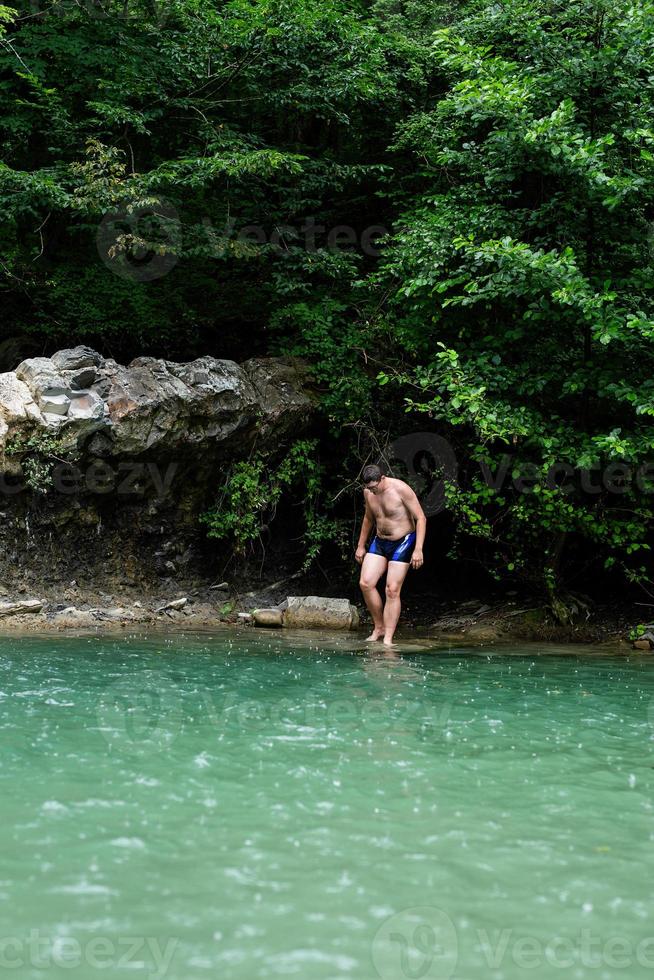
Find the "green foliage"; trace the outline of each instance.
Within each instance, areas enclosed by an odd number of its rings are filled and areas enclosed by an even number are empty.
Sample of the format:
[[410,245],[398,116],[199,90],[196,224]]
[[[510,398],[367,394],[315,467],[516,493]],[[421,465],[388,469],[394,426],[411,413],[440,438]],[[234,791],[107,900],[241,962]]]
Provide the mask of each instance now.
[[5,454],[10,457],[15,456],[19,458],[22,472],[27,486],[37,493],[46,493],[53,485],[52,473],[54,464],[73,461],[79,458],[79,452],[73,447],[63,442],[55,435],[40,431],[32,435],[15,437],[9,440],[4,449]]
[[[648,553],[652,540],[652,480],[633,478],[654,451],[654,126],[654,3],[599,0],[469,0],[459,5],[423,0],[230,0],[214,6],[198,0],[107,0],[42,9],[0,7],[0,300],[12,334],[39,340],[45,349],[84,341],[119,359],[150,352],[184,360],[206,352],[242,360],[256,353],[291,353],[309,360],[330,430],[357,460],[362,429],[371,434],[364,451],[402,430],[432,428],[453,441],[461,478],[447,493],[457,527],[452,556],[478,558],[495,578],[530,582],[554,597],[564,586],[569,563],[622,573],[627,582],[651,588]],[[208,527],[243,551],[258,535],[284,493],[299,493],[318,451],[305,449],[304,465],[291,453],[284,469],[261,457],[234,466]],[[309,556],[337,533],[336,519],[313,503],[304,513],[304,540]],[[587,492],[578,475],[624,461],[633,473],[620,487]],[[112,262],[146,255],[173,260],[159,279],[114,274]],[[512,456],[507,482],[493,490],[479,468],[496,473],[506,452]],[[567,464],[575,475],[571,489],[547,480],[552,464]],[[372,225],[390,229],[377,254],[362,243]],[[513,474],[528,465],[539,478],[528,492],[516,489]],[[97,229],[116,213],[118,231],[102,253]],[[335,247],[328,231],[346,224],[353,240]],[[334,466],[315,499],[345,475]]]
[[[365,413],[371,400],[372,380],[362,367],[360,353],[366,341],[365,330],[344,303],[336,299],[325,298],[317,302],[298,302],[282,308],[272,319],[272,327],[284,336],[283,349],[294,355],[307,358],[313,366],[313,376],[323,392],[322,406],[329,419],[338,426]],[[294,338],[289,345],[288,338],[289,334]]]
[[399,126],[394,149],[412,153],[421,178],[412,196],[402,195],[402,224],[374,282],[393,290],[386,314],[395,331],[397,350],[408,336],[412,347],[378,378],[404,391],[407,410],[434,420],[454,434],[464,459],[496,468],[509,447],[516,465],[534,466],[542,481],[527,494],[506,486],[494,493],[471,469],[452,498],[461,530],[486,538],[495,574],[518,569],[553,593],[558,586],[565,550],[583,542],[630,580],[647,584],[652,577],[639,557],[650,548],[653,511],[649,491],[632,479],[618,491],[593,493],[547,485],[546,474],[552,463],[567,463],[576,473],[624,460],[635,470],[650,460],[654,439],[648,419],[653,410],[654,266],[649,222],[654,211],[654,180],[651,120],[654,98],[641,84],[654,70],[653,6],[575,1],[562,7],[548,0],[509,0],[501,5],[476,3],[432,39],[433,65],[447,77],[447,90]]
[[302,501],[304,524],[302,539],[305,549],[303,568],[308,568],[326,541],[339,540],[341,529],[337,521],[321,512],[324,472],[317,456],[318,442],[314,439],[302,439],[292,444],[281,461],[272,466],[269,457],[260,452],[249,460],[233,464],[215,506],[201,516],[209,537],[231,542],[238,554],[245,554],[247,547],[261,539],[262,529],[273,521],[282,495],[290,494]]
[[[0,7],[0,21],[7,33],[0,45],[0,203],[4,220],[0,235],[0,292],[15,333],[43,336],[51,348],[65,339],[84,341],[94,317],[94,342],[112,355],[128,358],[169,340],[168,354],[216,351],[238,354],[232,333],[263,334],[268,316],[311,281],[343,292],[349,289],[350,265],[339,264],[322,239],[317,241],[312,270],[304,260],[305,245],[294,234],[309,218],[328,229],[343,222],[361,224],[351,209],[378,180],[379,149],[392,132],[386,113],[399,117],[403,105],[396,105],[401,74],[392,44],[348,0],[262,0],[256,3],[233,0],[216,7],[193,0],[90,2],[48,6],[35,15],[29,4],[12,23],[10,8]],[[108,257],[164,250],[178,261],[170,275],[154,281],[118,280],[98,250],[97,233],[103,214],[122,211],[126,228],[111,245]],[[151,238],[138,214],[145,209],[160,211],[161,207],[178,213],[178,233]],[[67,286],[81,274],[84,287],[72,292]],[[250,226],[257,231],[241,240],[239,233]],[[182,337],[174,337],[183,318]]]

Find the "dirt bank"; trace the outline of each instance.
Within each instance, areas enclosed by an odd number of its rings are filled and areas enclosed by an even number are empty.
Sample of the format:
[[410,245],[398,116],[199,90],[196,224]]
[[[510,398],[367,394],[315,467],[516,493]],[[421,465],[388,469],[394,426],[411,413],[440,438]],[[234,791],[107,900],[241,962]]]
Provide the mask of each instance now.
[[[141,629],[206,629],[251,625],[248,616],[255,608],[273,606],[283,601],[288,595],[327,594],[324,583],[300,578],[246,588],[243,583],[209,582],[198,576],[160,583],[146,589],[112,580],[102,590],[73,580],[63,583],[30,581],[0,586],[0,633],[55,633],[125,631],[135,627]],[[466,646],[526,642],[597,644],[627,651],[633,649],[628,633],[637,624],[647,622],[646,607],[635,603],[615,607],[597,605],[585,611],[578,621],[563,625],[556,621],[549,607],[532,598],[510,595],[463,599],[448,598],[434,594],[423,594],[405,599],[398,641],[420,639]],[[362,636],[370,625],[356,588],[333,593],[347,596],[359,607]]]

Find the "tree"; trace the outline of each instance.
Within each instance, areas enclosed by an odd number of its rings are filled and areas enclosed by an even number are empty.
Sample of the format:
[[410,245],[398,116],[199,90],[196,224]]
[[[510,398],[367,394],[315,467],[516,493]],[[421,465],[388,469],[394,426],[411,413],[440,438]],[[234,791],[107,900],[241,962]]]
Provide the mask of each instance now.
[[[408,350],[386,375],[407,386],[406,405],[465,433],[461,443],[470,461],[496,471],[506,450],[512,451],[509,476],[529,462],[541,478],[528,494],[505,486],[492,491],[477,466],[471,466],[467,486],[453,491],[452,502],[467,530],[492,542],[497,567],[531,569],[555,591],[567,542],[585,541],[599,550],[606,566],[617,563],[631,580],[650,581],[641,554],[649,549],[652,480],[642,470],[638,486],[635,470],[647,466],[654,443],[650,420],[654,410],[654,345],[653,266],[650,229],[654,197],[652,88],[643,82],[654,74],[654,8],[649,4],[509,0],[502,4],[477,3],[452,27],[437,31],[431,49],[434,71],[448,76],[448,91],[400,127],[394,150],[411,153],[420,175],[406,174],[398,192],[410,198],[378,282],[395,287],[388,313],[398,342]],[[579,484],[582,470],[626,463],[625,476],[590,493]],[[566,465],[578,478],[559,485]]]

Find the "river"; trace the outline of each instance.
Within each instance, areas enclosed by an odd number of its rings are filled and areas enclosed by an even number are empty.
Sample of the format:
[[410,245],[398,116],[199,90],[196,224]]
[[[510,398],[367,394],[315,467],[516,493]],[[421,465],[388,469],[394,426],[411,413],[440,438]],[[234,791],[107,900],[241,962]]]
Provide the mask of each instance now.
[[650,864],[654,838],[654,658],[561,647],[444,649],[409,646],[389,655],[347,639],[244,631],[206,634],[0,638],[0,693],[2,834],[0,838],[0,973],[23,978],[143,978],[239,980],[296,976],[302,980],[381,980],[653,977],[654,973],[654,887]]

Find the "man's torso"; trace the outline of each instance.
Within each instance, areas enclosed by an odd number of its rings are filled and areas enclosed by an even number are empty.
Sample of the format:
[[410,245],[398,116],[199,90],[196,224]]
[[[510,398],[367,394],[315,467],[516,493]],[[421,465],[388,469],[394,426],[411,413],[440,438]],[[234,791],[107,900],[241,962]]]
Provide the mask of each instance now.
[[363,491],[375,521],[377,536],[385,539],[398,540],[413,531],[415,527],[415,523],[407,507],[400,494],[398,487],[408,486],[402,481],[387,476],[385,489],[380,493],[376,495],[368,491]]

